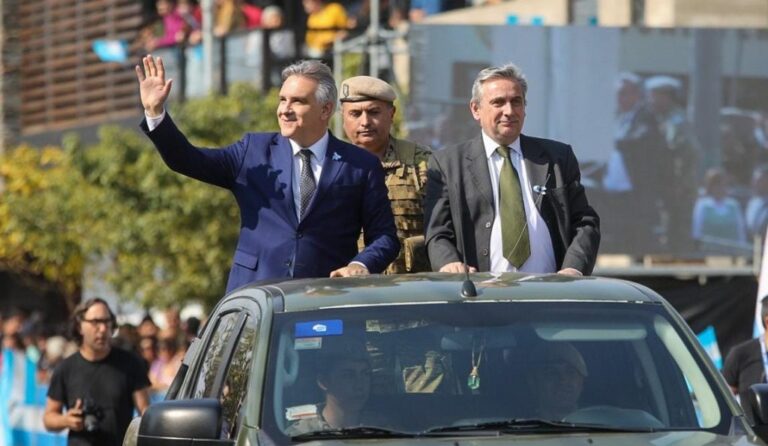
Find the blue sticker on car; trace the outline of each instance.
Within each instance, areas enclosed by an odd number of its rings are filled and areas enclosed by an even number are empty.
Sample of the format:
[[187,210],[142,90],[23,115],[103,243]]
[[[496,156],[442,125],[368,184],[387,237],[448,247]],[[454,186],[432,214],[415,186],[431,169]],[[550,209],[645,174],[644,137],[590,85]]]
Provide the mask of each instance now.
[[321,320],[319,321],[302,322],[296,323],[295,330],[295,337],[298,338],[307,337],[326,336],[343,335],[343,320]]

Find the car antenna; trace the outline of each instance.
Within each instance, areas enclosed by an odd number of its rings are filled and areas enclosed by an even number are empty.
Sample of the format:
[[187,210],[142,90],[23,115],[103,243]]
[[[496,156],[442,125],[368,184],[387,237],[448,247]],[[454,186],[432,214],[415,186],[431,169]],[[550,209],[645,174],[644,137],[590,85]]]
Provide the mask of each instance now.
[[[465,273],[465,279],[462,285],[460,293],[461,297],[465,298],[476,297],[478,296],[476,287],[470,277],[469,270],[464,242],[462,234],[458,233],[456,235],[458,243],[462,253],[462,260]],[[463,222],[463,213],[460,209],[460,221],[461,227],[464,227]],[[457,195],[459,197],[459,189],[457,183],[453,183],[456,189]]]
[[463,283],[462,282],[461,296],[465,298],[473,297],[477,297],[477,292],[475,284],[472,281],[469,274],[469,270],[466,258],[466,253],[462,245],[463,263],[465,274],[465,279]]

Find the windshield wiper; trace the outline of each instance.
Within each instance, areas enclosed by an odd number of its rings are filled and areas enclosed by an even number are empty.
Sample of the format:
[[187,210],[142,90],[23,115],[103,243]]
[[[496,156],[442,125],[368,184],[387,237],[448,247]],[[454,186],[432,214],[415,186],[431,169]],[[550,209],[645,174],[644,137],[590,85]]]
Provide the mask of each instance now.
[[416,435],[410,433],[402,432],[374,426],[359,426],[353,427],[325,430],[320,430],[299,434],[291,437],[291,440],[300,442],[305,441],[309,441],[318,439],[341,438],[412,438]]
[[494,431],[502,433],[519,432],[591,432],[655,432],[652,427],[625,427],[600,424],[573,423],[560,421],[532,418],[514,418],[514,419],[465,424],[460,425],[435,427],[424,431],[419,435],[426,436],[461,433],[461,432]]

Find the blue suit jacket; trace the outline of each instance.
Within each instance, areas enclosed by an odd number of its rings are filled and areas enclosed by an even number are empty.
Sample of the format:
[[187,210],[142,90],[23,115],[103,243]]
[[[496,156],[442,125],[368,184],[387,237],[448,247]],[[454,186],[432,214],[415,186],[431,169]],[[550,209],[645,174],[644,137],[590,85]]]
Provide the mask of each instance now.
[[[184,175],[231,190],[239,205],[241,216],[240,234],[227,286],[229,291],[256,280],[286,277],[328,277],[330,273],[354,260],[365,264],[371,273],[380,273],[395,259],[399,251],[399,243],[380,161],[376,157],[357,147],[341,141],[330,135],[322,172],[315,195],[306,214],[298,221],[294,203],[292,150],[288,139],[277,133],[248,133],[238,142],[220,149],[205,149],[192,146],[167,114],[158,127],[149,133],[145,120],[141,125],[171,169]],[[357,242],[363,228],[366,248],[358,254]]]

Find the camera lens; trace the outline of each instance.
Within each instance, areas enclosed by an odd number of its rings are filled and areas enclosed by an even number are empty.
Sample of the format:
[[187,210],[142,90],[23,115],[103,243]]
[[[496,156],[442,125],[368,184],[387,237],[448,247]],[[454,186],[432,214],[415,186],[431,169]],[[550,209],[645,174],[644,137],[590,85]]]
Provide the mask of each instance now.
[[99,428],[99,423],[101,416],[101,410],[91,399],[87,398],[84,401],[82,408],[84,430],[87,432],[96,432]]
[[95,414],[87,414],[84,418],[84,429],[88,432],[94,432],[99,429],[98,428],[98,420]]

